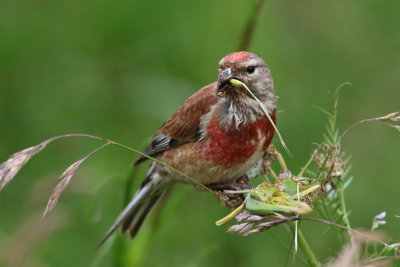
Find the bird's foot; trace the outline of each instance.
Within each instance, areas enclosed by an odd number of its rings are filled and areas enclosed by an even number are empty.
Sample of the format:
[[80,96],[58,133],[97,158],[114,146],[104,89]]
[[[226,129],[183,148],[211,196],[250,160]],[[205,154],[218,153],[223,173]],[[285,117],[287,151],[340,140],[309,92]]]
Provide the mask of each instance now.
[[222,205],[232,209],[234,209],[238,207],[243,203],[244,199],[243,195],[241,194],[237,194],[227,193],[223,191],[225,190],[240,191],[240,190],[247,189],[252,189],[253,187],[248,183],[249,179],[246,174],[238,179],[234,182],[230,183],[220,183],[212,184],[208,185],[209,188],[215,191],[215,194],[217,198],[218,198]]

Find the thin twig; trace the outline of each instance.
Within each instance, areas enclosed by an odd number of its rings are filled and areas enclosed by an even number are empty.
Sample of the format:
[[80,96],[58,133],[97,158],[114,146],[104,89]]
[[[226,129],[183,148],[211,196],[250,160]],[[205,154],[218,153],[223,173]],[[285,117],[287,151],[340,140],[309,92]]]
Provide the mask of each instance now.
[[338,139],[340,143],[340,141],[348,132],[356,126],[363,124],[367,122],[380,122],[392,127],[396,126],[385,122],[389,121],[394,122],[400,120],[400,116],[398,116],[399,112],[394,112],[389,114],[388,115],[379,117],[366,119],[359,121],[353,124],[345,130],[343,132]]
[[339,141],[353,128],[358,125],[368,122],[375,121],[377,121],[376,118],[372,118],[370,119],[365,119],[357,122],[353,124],[345,130],[343,132],[340,136],[339,139]]
[[282,155],[277,150],[278,157],[278,161],[281,166],[282,170],[284,171],[288,170],[287,165]]
[[304,173],[307,169],[316,155],[318,151],[321,146],[320,144],[316,150],[315,148],[315,150],[306,164],[302,169],[298,175],[297,174],[296,180],[302,177]]
[[[292,221],[297,220],[302,220],[318,222],[333,226],[344,229],[351,232],[355,233],[365,236],[367,235],[364,233],[353,229],[342,225],[331,222],[321,219],[317,218],[313,218],[299,217],[300,218],[292,217],[294,218],[290,220]],[[381,243],[383,245],[388,246],[388,244],[386,242],[377,240],[377,242]]]

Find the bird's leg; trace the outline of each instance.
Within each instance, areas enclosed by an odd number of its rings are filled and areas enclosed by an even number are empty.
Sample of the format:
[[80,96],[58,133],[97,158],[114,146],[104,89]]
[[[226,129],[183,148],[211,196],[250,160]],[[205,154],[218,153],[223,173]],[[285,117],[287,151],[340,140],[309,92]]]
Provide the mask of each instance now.
[[249,181],[250,179],[247,175],[246,173],[245,175],[244,175],[237,179],[237,182],[241,184],[245,184],[246,185],[251,187],[247,187],[249,188],[252,188],[252,186],[249,185]]
[[225,193],[224,190],[230,190],[237,191],[245,189],[252,189],[253,187],[248,183],[249,179],[250,178],[246,175],[241,176],[243,177],[238,178],[235,182],[229,183],[220,183],[212,184],[208,185],[209,188],[215,191],[215,194],[217,198],[218,198],[222,205],[232,209],[234,209],[238,207],[243,203],[244,199],[243,195],[241,194],[233,194]]

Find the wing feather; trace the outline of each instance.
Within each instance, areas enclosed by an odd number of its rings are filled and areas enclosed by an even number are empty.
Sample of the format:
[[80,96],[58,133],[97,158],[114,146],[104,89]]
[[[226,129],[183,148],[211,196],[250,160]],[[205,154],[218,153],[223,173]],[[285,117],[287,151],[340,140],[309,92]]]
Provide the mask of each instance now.
[[[196,93],[187,99],[173,116],[165,123],[162,126],[153,138],[151,144],[145,149],[144,153],[149,156],[153,157],[171,148],[183,145],[189,142],[197,141],[200,137],[200,125],[201,117],[209,112],[210,112],[212,106],[216,104],[217,100],[216,93],[216,83],[212,83],[212,84],[205,86]],[[135,161],[134,166],[146,160],[146,157],[141,156]]]

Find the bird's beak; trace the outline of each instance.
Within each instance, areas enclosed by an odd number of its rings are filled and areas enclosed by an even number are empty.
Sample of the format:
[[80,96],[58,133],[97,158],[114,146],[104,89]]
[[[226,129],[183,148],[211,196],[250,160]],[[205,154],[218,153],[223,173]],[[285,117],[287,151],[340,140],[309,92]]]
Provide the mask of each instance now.
[[230,68],[227,68],[220,73],[218,81],[217,88],[218,92],[220,92],[224,91],[225,87],[229,84],[229,81],[233,78],[235,74],[233,72]]

